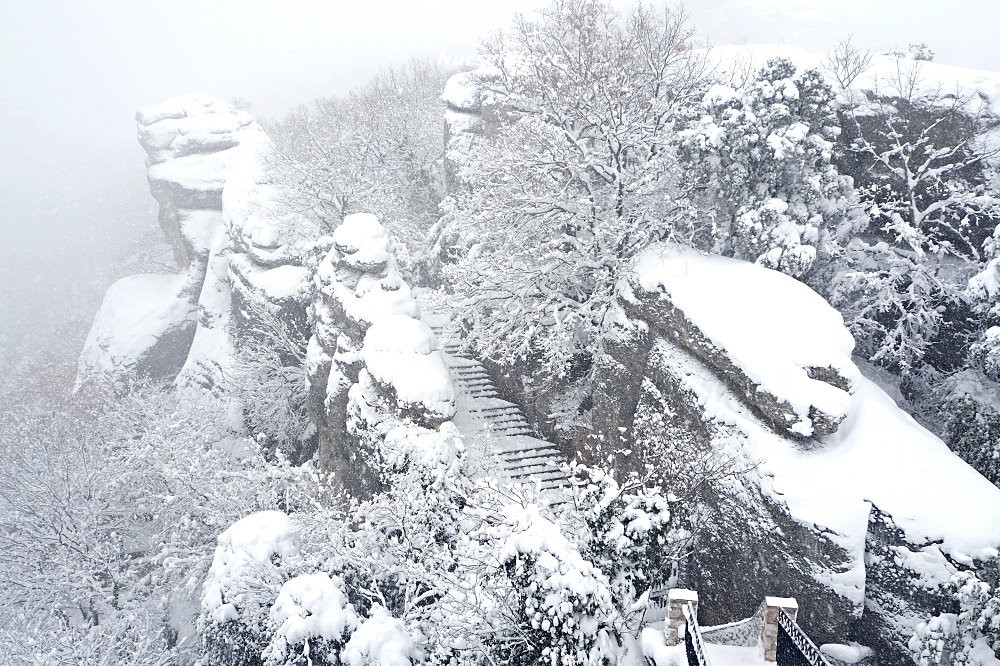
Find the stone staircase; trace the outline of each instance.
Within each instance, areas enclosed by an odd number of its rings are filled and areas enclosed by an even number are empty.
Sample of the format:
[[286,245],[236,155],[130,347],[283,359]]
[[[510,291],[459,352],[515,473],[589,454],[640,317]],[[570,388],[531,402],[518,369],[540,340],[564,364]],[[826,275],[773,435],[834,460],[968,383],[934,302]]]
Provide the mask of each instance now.
[[[568,475],[559,467],[565,458],[555,445],[537,437],[518,405],[502,399],[483,365],[463,352],[459,342],[450,338],[448,330],[449,317],[428,301],[425,291],[418,290],[415,296],[421,310],[423,320],[436,335],[459,396],[456,421],[471,446],[480,440],[485,444],[485,455],[498,459],[500,470],[513,481],[519,483],[536,483],[542,491],[566,486],[569,482]],[[488,462],[487,467],[494,469]]]

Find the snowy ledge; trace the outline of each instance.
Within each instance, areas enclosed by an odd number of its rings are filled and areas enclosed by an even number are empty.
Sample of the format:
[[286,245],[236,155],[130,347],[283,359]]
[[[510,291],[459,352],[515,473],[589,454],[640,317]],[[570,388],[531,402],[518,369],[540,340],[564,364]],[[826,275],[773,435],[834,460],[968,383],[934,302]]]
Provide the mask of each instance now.
[[640,316],[713,368],[782,434],[800,437],[834,434],[851,407],[851,388],[860,375],[850,358],[854,342],[841,317],[821,296],[791,277],[751,263],[702,254],[673,246],[655,246],[639,257],[631,281],[633,288],[621,290],[640,310]]

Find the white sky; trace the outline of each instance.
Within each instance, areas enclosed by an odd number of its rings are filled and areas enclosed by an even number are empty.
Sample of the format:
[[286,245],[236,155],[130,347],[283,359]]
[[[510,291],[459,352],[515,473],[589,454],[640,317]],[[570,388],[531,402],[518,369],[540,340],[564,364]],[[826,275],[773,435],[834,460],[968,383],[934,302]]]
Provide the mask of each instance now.
[[[263,114],[278,115],[295,103],[342,93],[366,80],[381,67],[417,55],[456,65],[473,59],[479,35],[507,24],[512,13],[547,4],[544,0],[497,2],[465,0],[0,0],[0,273],[0,335],[34,315],[26,305],[71,287],[84,293],[91,282],[103,289],[101,264],[118,261],[127,240],[155,223],[155,206],[145,189],[143,155],[135,141],[134,110],[179,94],[197,93],[250,99]],[[939,62],[1000,71],[1000,0],[690,0],[687,4],[697,28],[714,43],[790,43],[821,51],[849,32],[861,46],[879,49],[924,40],[936,51]]]

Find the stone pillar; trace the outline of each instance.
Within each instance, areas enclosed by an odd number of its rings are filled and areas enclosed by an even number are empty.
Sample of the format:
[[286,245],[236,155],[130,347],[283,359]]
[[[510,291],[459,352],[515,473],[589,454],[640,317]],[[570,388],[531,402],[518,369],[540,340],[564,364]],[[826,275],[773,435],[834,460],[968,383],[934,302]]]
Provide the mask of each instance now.
[[665,642],[667,646],[674,646],[682,643],[686,629],[686,620],[682,609],[688,603],[692,604],[695,615],[697,615],[698,599],[698,593],[691,590],[676,588],[668,591],[668,611],[664,626]]
[[793,621],[796,621],[798,607],[795,598],[784,598],[767,596],[763,603],[763,619],[761,645],[765,662],[776,663],[779,627],[778,622],[779,609],[783,609]]

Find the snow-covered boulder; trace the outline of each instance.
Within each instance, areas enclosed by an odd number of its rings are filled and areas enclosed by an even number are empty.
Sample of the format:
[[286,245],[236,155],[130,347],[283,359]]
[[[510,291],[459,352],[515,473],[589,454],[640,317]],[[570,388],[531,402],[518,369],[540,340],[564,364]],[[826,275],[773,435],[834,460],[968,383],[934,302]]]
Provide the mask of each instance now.
[[851,405],[851,384],[860,376],[851,358],[854,342],[841,317],[825,300],[805,285],[781,273],[751,263],[701,255],[693,251],[661,247],[645,253],[636,264],[632,292],[639,317],[703,361],[738,391],[743,398],[780,433],[800,437],[832,435],[847,415]]
[[377,484],[377,475],[359,453],[359,439],[386,421],[378,404],[421,427],[436,428],[454,414],[454,392],[432,333],[418,320],[419,310],[409,288],[397,269],[389,236],[376,217],[369,214],[348,215],[332,234],[330,248],[316,269],[315,325],[309,356],[311,394],[310,409],[320,430],[319,458],[321,467],[336,474],[349,489],[365,493]]
[[[650,251],[637,262],[635,276],[621,288],[642,323],[634,348],[644,360],[644,392],[659,396],[659,402],[641,398],[639,411],[662,408],[662,426],[676,442],[733,457],[751,469],[738,486],[729,486],[750,520],[719,511],[720,532],[705,535],[705,551],[696,559],[702,597],[737,608],[747,590],[758,594],[779,585],[826,601],[804,620],[810,635],[830,640],[844,637],[848,624],[860,620],[863,642],[899,651],[918,622],[945,601],[940,589],[958,567],[993,556],[1000,541],[1000,492],[897,406],[851,363],[852,342],[837,313],[812,291],[792,279],[754,264],[669,248]],[[821,415],[835,415],[835,430],[830,430]],[[688,450],[667,445],[668,456]],[[808,433],[810,446],[801,445]]]
[[421,321],[410,316],[397,314],[382,319],[369,327],[360,353],[366,369],[376,383],[386,389],[383,393],[395,404],[397,409],[423,426],[436,426],[455,415],[455,392],[444,358],[438,349],[437,340],[430,328]]
[[155,381],[172,380],[182,368],[195,333],[197,309],[182,292],[183,275],[150,275],[127,276],[113,284],[108,290],[92,326],[79,359],[77,386],[91,381],[110,380],[117,385],[125,385],[137,379],[147,379]]

